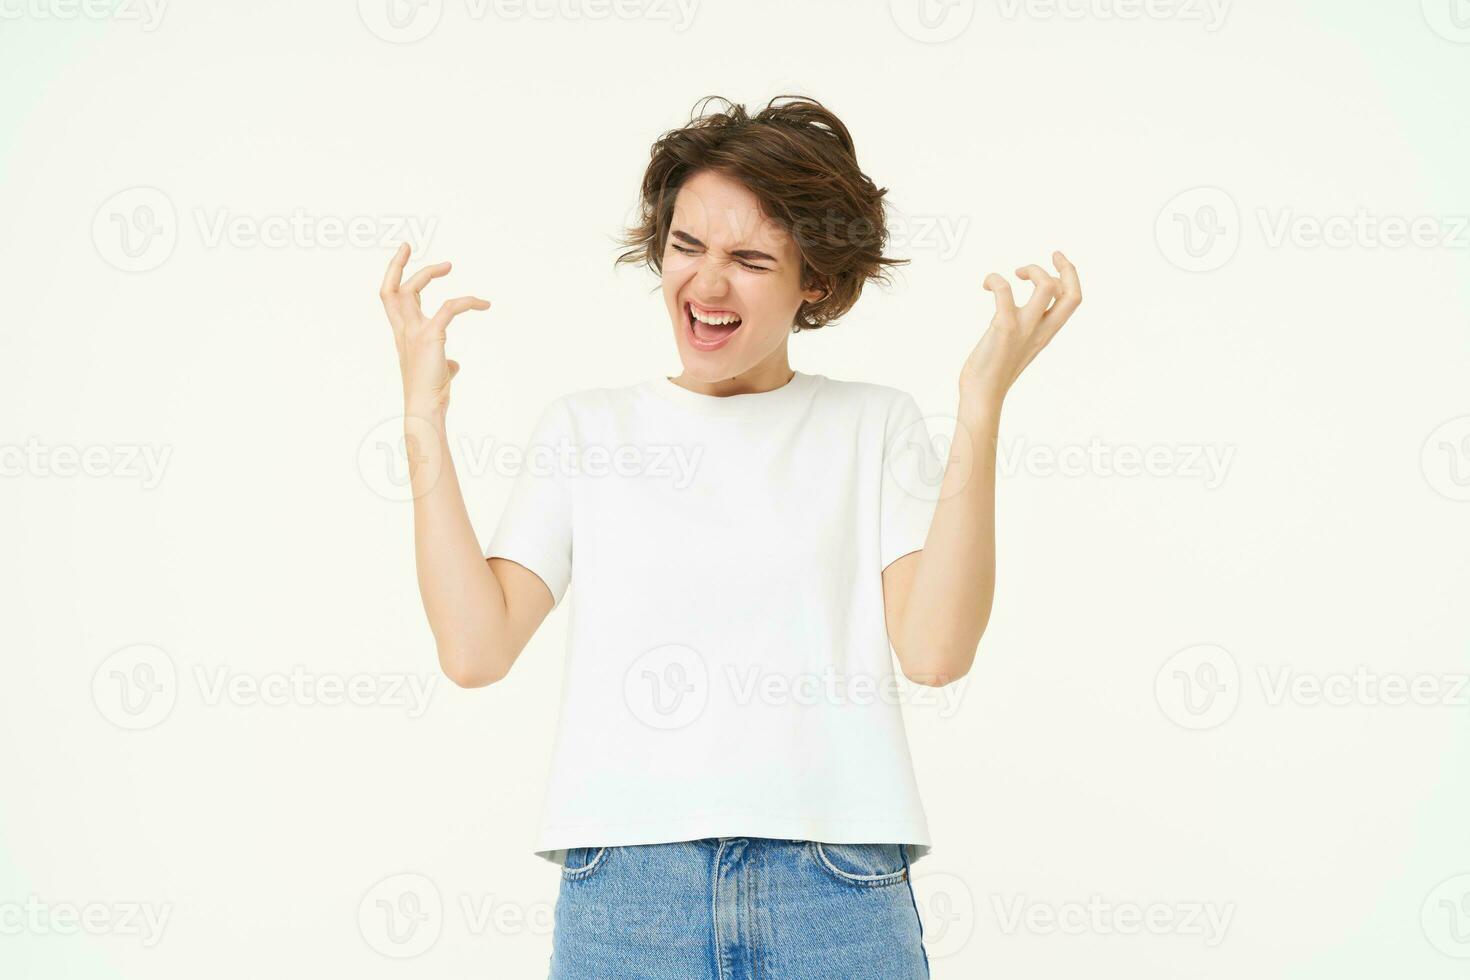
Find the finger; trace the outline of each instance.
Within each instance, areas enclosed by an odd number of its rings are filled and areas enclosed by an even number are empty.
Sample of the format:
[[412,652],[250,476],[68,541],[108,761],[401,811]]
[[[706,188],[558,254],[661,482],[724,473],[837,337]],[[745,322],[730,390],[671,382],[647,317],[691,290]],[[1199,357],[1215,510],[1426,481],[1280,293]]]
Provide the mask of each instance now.
[[398,290],[404,268],[409,256],[411,246],[405,241],[398,246],[388,264],[380,291],[380,295],[385,300]]
[[460,363],[450,358],[447,362],[447,381],[452,381],[460,369]]
[[1072,300],[1074,305],[1081,302],[1081,291],[1080,280],[1076,268],[1066,256],[1060,251],[1054,251],[1052,257],[1053,263],[1059,271],[1061,283],[1061,292],[1059,298],[1064,298]]
[[1032,264],[1015,270],[1018,277],[1030,281],[1033,286],[1032,294],[1022,311],[1023,316],[1039,320],[1061,287],[1059,281],[1038,265]]
[[430,322],[431,327],[438,332],[444,331],[452,318],[460,313],[472,310],[487,310],[491,304],[486,300],[471,296],[464,296],[448,300],[443,304]]
[[450,271],[451,263],[447,261],[428,266],[420,270],[402,284],[399,291],[415,294],[420,293],[431,280],[441,277]]
[[1017,312],[1010,284],[1004,277],[996,273],[989,273],[982,283],[983,287],[993,293],[996,305],[996,317],[1012,316]]
[[1061,252],[1055,252],[1053,258],[1062,275],[1060,291],[1055,301],[1042,320],[1039,331],[1039,336],[1043,344],[1050,341],[1080,305],[1081,297],[1080,281],[1075,268]]

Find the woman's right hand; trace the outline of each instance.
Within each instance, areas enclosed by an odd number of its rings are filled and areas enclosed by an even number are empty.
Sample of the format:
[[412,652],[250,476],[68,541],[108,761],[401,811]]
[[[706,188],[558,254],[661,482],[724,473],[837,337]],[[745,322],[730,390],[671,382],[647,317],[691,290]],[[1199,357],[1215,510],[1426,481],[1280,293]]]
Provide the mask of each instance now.
[[458,363],[446,358],[445,347],[447,326],[455,316],[468,310],[487,310],[491,303],[472,295],[446,300],[432,318],[425,316],[420,304],[420,293],[430,281],[448,273],[452,265],[447,261],[423,268],[404,282],[402,277],[410,252],[409,244],[403,243],[396,250],[386,270],[380,296],[394,333],[401,369],[406,410],[410,414],[442,412],[447,408],[451,383],[459,368]]

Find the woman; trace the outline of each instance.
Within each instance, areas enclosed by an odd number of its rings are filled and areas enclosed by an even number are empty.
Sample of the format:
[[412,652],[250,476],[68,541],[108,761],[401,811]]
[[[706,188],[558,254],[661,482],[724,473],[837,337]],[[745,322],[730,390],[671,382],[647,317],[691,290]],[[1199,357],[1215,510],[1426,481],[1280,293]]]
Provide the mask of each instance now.
[[738,105],[696,118],[657,141],[643,182],[641,219],[618,262],[643,262],[658,273],[683,372],[624,387],[579,390],[550,402],[537,423],[529,456],[487,547],[479,549],[445,445],[445,415],[457,363],[445,359],[445,330],[455,314],[490,306],[472,295],[446,301],[432,318],[420,311],[420,291],[451,267],[433,264],[404,280],[407,246],[393,256],[381,292],[400,352],[412,465],[418,583],[445,674],[466,688],[499,682],[575,576],[561,716],[536,853],[562,866],[550,968],[554,978],[915,978],[929,975],[908,869],[931,845],[910,762],[891,663],[916,684],[946,685],[969,671],[992,604],[994,450],[1004,394],[1081,301],[1076,269],[1055,252],[1056,276],[1033,264],[1016,271],[1034,290],[1019,308],[1004,277],[987,276],[997,312],[957,376],[959,401],[951,459],[941,469],[914,398],[894,388],[794,371],[787,360],[790,334],[832,324],[886,268],[883,193],[858,167],[850,134],[838,118],[812,99],[779,97],[753,117]]

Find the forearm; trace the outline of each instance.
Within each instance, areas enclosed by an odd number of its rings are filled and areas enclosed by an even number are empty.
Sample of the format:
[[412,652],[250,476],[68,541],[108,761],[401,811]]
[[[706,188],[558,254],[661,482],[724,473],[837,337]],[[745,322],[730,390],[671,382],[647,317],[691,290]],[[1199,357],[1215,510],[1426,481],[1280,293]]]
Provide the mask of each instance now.
[[991,613],[995,581],[995,474],[1000,407],[998,399],[962,399],[941,490],[925,545],[919,556],[901,620],[901,634],[895,646],[908,676],[943,685],[962,676],[970,669]]
[[405,431],[412,485],[416,567],[420,593],[444,672],[462,686],[479,686],[503,678],[513,659],[505,648],[507,615],[504,591],[484,558],[468,514],[449,450],[444,410],[410,407],[405,414]]
[[1076,267],[1058,250],[1051,254],[1060,275],[1055,277],[1035,263],[1016,270],[1018,276],[1033,283],[1033,294],[1023,308],[1016,305],[1008,281],[996,272],[987,275],[982,285],[995,295],[996,314],[961,370],[955,439],[925,545],[898,603],[894,647],[907,676],[940,685],[964,675],[972,664],[992,608],[995,573],[995,467],[1001,404],[1014,381],[1062,327],[1083,300]]

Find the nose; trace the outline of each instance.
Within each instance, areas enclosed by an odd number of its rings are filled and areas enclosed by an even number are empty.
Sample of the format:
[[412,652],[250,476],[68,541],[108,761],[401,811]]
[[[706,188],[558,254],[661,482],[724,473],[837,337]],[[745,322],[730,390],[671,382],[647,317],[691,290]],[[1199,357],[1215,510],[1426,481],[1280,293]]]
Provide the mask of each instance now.
[[722,264],[711,259],[707,255],[700,258],[699,263],[691,279],[693,291],[699,302],[711,301],[708,305],[713,305],[713,300],[724,296],[727,286],[726,271]]

